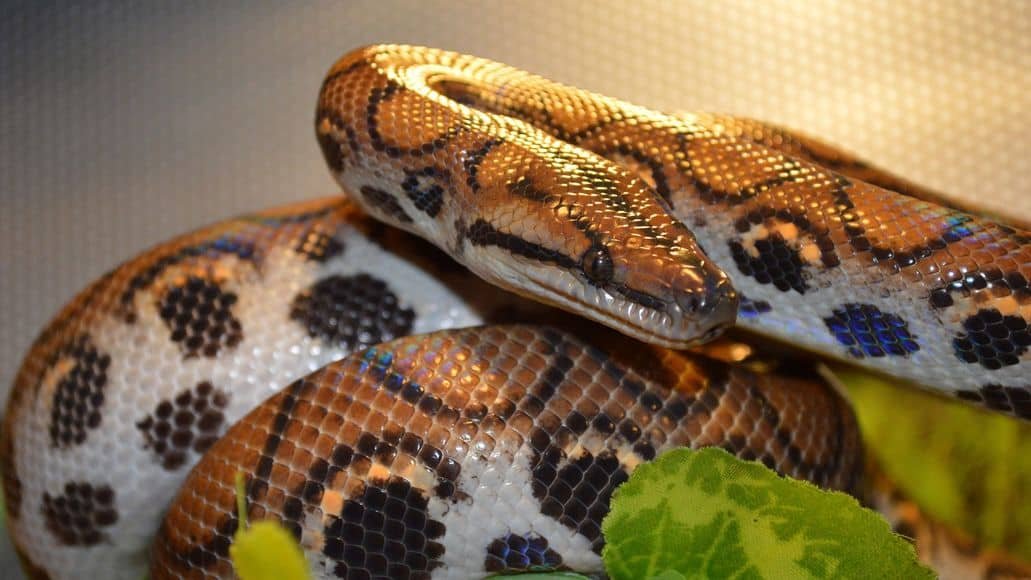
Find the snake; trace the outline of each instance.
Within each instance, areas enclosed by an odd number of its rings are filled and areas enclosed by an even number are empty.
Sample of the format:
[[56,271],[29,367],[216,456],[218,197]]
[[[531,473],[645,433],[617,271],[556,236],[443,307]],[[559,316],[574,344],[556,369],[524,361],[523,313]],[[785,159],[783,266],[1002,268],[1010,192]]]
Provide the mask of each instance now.
[[[234,477],[242,472],[248,518],[277,520],[301,543],[314,578],[464,578],[543,568],[601,574],[602,522],[612,495],[637,466],[672,448],[714,446],[825,488],[856,492],[863,480],[862,441],[848,399],[797,351],[842,360],[921,388],[1025,420],[1030,418],[1031,233],[960,208],[817,140],[755,120],[705,113],[667,114],[561,84],[493,61],[425,47],[378,45],[352,51],[330,68],[318,95],[314,131],[330,172],[346,194],[288,205],[219,222],[156,246],[106,273],[60,310],[32,345],[17,375],[6,409],[0,452],[9,529],[25,570],[33,578],[233,577],[229,551],[238,522]],[[781,364],[751,364],[751,355],[768,347]],[[730,327],[751,337],[747,343],[719,336]]]

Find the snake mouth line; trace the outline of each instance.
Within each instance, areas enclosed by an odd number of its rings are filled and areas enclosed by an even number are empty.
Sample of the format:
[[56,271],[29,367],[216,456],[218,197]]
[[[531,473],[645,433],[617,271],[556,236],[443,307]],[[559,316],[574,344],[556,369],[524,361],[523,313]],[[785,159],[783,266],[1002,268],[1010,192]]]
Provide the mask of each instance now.
[[[603,288],[597,288],[598,292],[603,293],[603,298],[626,305],[628,309],[638,308],[648,314],[640,317],[619,314],[589,301],[556,290],[552,284],[546,284],[530,273],[524,273],[519,279],[523,281],[524,285],[504,283],[505,287],[520,295],[561,308],[574,314],[581,315],[646,343],[673,349],[686,349],[713,338],[717,330],[726,326],[722,322],[708,327],[702,320],[694,321],[685,319],[680,325],[673,324],[673,315],[655,308],[648,308],[628,299],[619,297]],[[632,324],[637,318],[653,320],[657,329],[644,324]],[[696,331],[691,333],[691,327],[695,327]],[[661,332],[668,328],[671,332]]]

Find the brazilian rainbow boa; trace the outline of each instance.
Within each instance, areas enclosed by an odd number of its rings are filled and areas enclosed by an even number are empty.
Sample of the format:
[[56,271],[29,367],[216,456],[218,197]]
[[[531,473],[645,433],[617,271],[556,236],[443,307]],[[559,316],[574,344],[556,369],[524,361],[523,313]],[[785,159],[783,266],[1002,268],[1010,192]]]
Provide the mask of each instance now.
[[[36,577],[168,577],[230,576],[228,550],[237,527],[233,477],[243,471],[249,519],[276,518],[301,541],[314,574],[330,577],[459,578],[540,567],[600,573],[601,523],[613,491],[637,465],[672,447],[715,445],[821,486],[857,492],[861,487],[861,444],[848,402],[805,364],[757,365],[741,360],[763,343],[708,342],[734,323],[744,330],[1024,419],[1031,417],[1030,234],[947,206],[936,197],[815,141],[754,121],[704,114],[669,115],[561,85],[491,61],[420,47],[378,46],[354,51],[331,68],[319,95],[314,128],[331,172],[350,197],[307,202],[222,222],[158,246],[106,274],[67,305],[38,338],[20,370],[7,409],[0,458],[11,533],[26,570]],[[973,550],[948,552],[940,541],[927,551],[942,573],[1003,576],[1021,569]],[[402,231],[430,241],[450,258]]]

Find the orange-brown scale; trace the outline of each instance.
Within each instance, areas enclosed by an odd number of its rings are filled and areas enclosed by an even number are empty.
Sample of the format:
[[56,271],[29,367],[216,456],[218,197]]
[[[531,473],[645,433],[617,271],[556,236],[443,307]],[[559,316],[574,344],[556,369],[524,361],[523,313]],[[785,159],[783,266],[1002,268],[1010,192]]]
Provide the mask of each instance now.
[[[249,518],[281,520],[316,555],[334,540],[325,533],[348,500],[359,500],[369,487],[404,479],[421,495],[459,503],[467,497],[460,465],[471,456],[498,460],[498,452],[531,455],[549,445],[569,454],[599,436],[620,458],[622,469],[628,471],[670,446],[721,446],[742,457],[760,459],[780,472],[838,489],[853,487],[860,469],[860,448],[854,418],[846,403],[829,388],[813,381],[759,374],[694,355],[651,347],[624,345],[617,354],[597,350],[575,336],[544,328],[504,326],[443,332],[386,343],[327,367],[275,396],[232,428],[190,475],[169,512],[155,547],[153,577],[229,576],[232,569],[226,551],[235,526],[234,473],[247,473]],[[429,550],[423,571],[432,571],[440,546]],[[674,378],[673,389],[652,377]],[[444,536],[433,536],[424,546],[445,542]],[[407,392],[414,384],[422,387],[418,398]],[[601,493],[589,503],[608,502]],[[426,454],[431,444],[440,454]],[[188,570],[191,562],[204,568]]]

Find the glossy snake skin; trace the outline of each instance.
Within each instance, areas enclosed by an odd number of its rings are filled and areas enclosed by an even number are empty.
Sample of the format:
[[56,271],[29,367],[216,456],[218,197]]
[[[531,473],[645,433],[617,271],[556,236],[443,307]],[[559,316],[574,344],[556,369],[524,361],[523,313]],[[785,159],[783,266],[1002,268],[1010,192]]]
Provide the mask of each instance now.
[[[336,63],[322,89],[316,122],[323,151],[338,180],[375,216],[423,235],[489,281],[523,294],[547,289],[542,298],[607,322],[600,309],[615,310],[632,322],[612,325],[644,340],[680,347],[701,335],[698,328],[688,337],[663,323],[683,311],[720,323],[731,292],[712,266],[729,274],[739,295],[738,325],[1025,418],[1031,417],[1031,327],[1031,234],[969,214],[883,189],[818,165],[814,160],[860,175],[877,175],[811,142],[777,134],[756,123],[706,115],[668,115],[555,83],[497,63],[453,53],[409,47],[387,47],[355,52]],[[657,269],[669,266],[653,256],[658,248],[695,245],[638,202],[641,187],[657,194],[658,203],[691,229],[710,260],[679,278],[689,297],[671,305]],[[700,312],[677,305],[708,296],[713,288],[723,289],[723,299]],[[530,271],[513,277],[506,270],[515,260]],[[608,265],[599,277],[593,266],[600,252]],[[587,199],[607,199],[597,214]],[[630,227],[610,235],[602,224]]]
[[[1024,417],[1031,416],[1026,379],[1029,255],[1027,234],[844,177],[869,171],[814,142],[757,123],[710,116],[667,116],[558,85],[488,61],[418,47],[372,47],[345,56],[330,72],[319,99],[315,130],[333,174],[369,215],[428,239],[489,282],[654,343],[648,347],[494,290],[409,235],[376,223],[343,198],[315,201],[223,222],[158,246],[105,275],[67,305],[37,339],[20,369],[7,407],[0,458],[11,533],[26,569],[35,577],[141,577],[200,577],[232,574],[226,555],[236,523],[231,480],[238,469],[246,473],[250,518],[278,518],[304,543],[313,572],[329,577],[466,577],[539,566],[600,571],[600,525],[611,492],[641,462],[674,445],[715,445],[823,486],[854,490],[860,474],[858,437],[848,404],[817,378],[773,374],[666,348],[700,343],[736,319],[745,326]],[[440,331],[514,319],[560,324],[559,328],[512,325]],[[828,161],[840,174],[816,166]]]

